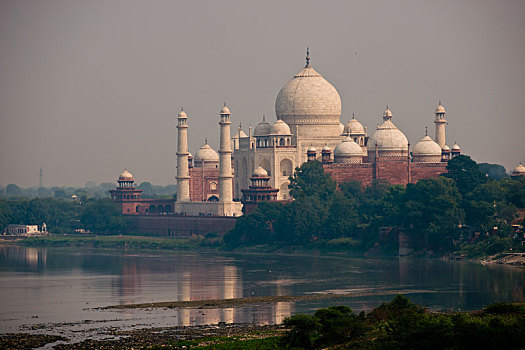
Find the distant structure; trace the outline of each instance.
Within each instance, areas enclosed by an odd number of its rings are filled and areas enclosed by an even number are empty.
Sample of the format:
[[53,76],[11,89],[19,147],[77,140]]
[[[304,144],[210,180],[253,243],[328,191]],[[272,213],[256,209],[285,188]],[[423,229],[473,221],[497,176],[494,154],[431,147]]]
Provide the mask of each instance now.
[[120,175],[117,181],[118,185],[116,189],[110,190],[111,198],[120,205],[123,214],[130,215],[161,214],[173,213],[173,199],[147,199],[141,198],[142,190],[138,189],[133,185],[135,181],[132,175],[126,168]]
[[129,214],[158,213],[160,204],[162,211],[181,216],[241,216],[243,204],[253,208],[259,201],[274,201],[291,200],[288,185],[295,168],[308,161],[319,160],[328,174],[338,182],[354,180],[366,186],[376,180],[383,180],[392,184],[403,184],[414,183],[424,178],[435,177],[446,171],[447,161],[462,153],[457,143],[450,147],[446,144],[446,109],[440,101],[434,111],[435,139],[431,138],[427,130],[411,151],[408,138],[393,122],[393,114],[388,106],[382,114],[382,121],[370,137],[366,126],[360,123],[353,114],[346,124],[341,123],[341,99],[335,87],[311,66],[309,49],[307,52],[305,66],[280,89],[275,102],[276,122],[270,123],[263,114],[262,120],[253,131],[250,125],[247,133],[243,131],[240,123],[235,135],[231,137],[231,111],[225,104],[219,112],[219,134],[220,144],[218,152],[212,149],[207,142],[192,156],[188,148],[188,130],[191,119],[182,108],[177,117],[177,198],[175,203],[161,204],[140,198],[140,191],[133,188],[133,181],[125,180],[130,174],[123,173],[119,179],[119,187],[112,191],[112,198],[122,204],[123,212]]
[[27,236],[36,235],[47,235],[47,226],[45,222],[39,227],[38,225],[30,225],[12,224],[8,225],[4,233],[6,235],[29,235]]
[[43,169],[44,168],[40,167],[39,174],[39,188],[42,188],[43,186],[43,175],[44,177]]
[[511,172],[511,176],[515,177],[518,176],[525,176],[525,166],[524,166],[520,163],[519,165],[514,168],[512,174]]

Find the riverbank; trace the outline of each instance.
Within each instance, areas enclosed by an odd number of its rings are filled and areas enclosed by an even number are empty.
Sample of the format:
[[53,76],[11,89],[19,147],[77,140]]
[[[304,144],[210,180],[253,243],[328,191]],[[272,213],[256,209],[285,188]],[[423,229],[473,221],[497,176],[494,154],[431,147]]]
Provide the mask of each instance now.
[[[266,244],[229,249],[225,248],[220,238],[214,236],[208,237],[197,236],[184,239],[180,238],[153,236],[121,235],[76,235],[62,234],[30,237],[18,237],[8,236],[0,238],[0,244],[13,244],[34,247],[75,247],[150,250],[193,251],[199,250],[208,251],[220,251],[229,253],[250,254],[314,255],[327,254],[336,256],[359,257],[397,257],[397,253],[383,251],[373,253],[356,249],[350,240],[336,240],[325,242],[315,242],[305,246],[288,246],[284,245],[274,246]],[[525,253],[499,253],[489,256],[476,258],[461,256],[461,260],[465,260],[486,265],[491,264],[497,264],[513,266],[525,266]],[[458,260],[449,256],[429,255],[422,252],[417,252],[407,257],[428,258],[441,258],[445,260]]]
[[278,343],[285,330],[279,325],[226,324],[202,326],[147,328],[132,330],[122,330],[117,328],[101,333],[107,339],[88,339],[75,343],[68,343],[69,339],[61,336],[40,334],[17,333],[0,335],[0,348],[7,350],[33,349],[44,346],[58,350],[103,349],[216,349],[252,349],[278,348]]

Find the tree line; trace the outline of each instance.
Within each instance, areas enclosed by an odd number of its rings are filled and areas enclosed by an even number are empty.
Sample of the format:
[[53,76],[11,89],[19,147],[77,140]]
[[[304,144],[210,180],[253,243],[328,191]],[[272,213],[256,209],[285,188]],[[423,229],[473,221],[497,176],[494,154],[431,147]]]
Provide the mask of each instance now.
[[101,234],[118,234],[125,233],[129,226],[129,219],[121,214],[119,207],[110,199],[88,199],[84,202],[67,199],[41,198],[35,198],[31,199],[11,200],[0,199],[0,230],[4,229],[8,224],[13,224],[40,225],[45,222],[47,226],[48,231],[54,233],[73,233],[77,230],[86,230],[90,232]]
[[290,203],[262,202],[255,211],[238,219],[235,228],[224,236],[224,242],[230,247],[261,245],[305,245],[344,246],[361,251],[374,250],[393,252],[399,246],[394,238],[388,240],[388,233],[394,230],[405,232],[415,248],[426,252],[445,253],[461,249],[473,254],[495,253],[511,247],[513,243],[511,222],[516,218],[517,208],[525,208],[525,177],[501,177],[497,180],[486,176],[480,169],[478,164],[465,154],[448,161],[447,172],[436,178],[428,178],[406,186],[392,185],[382,181],[375,181],[364,188],[357,180],[338,184],[323,170],[322,164],[317,161],[305,163],[290,178],[290,193],[295,200]]

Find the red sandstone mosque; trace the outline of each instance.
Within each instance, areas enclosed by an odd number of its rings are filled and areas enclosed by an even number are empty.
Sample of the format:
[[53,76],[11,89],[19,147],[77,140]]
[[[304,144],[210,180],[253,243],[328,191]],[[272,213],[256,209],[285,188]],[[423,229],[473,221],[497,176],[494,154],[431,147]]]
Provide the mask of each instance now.
[[[356,180],[365,186],[376,180],[384,180],[392,184],[403,184],[414,183],[424,178],[435,177],[446,171],[447,161],[461,153],[460,147],[456,144],[449,148],[446,142],[446,110],[440,102],[434,112],[435,133],[433,139],[427,133],[411,148],[407,138],[394,124],[394,115],[387,106],[382,115],[382,122],[369,137],[366,128],[353,116],[346,125],[341,123],[341,99],[336,89],[310,65],[310,58],[307,50],[306,64],[278,93],[275,104],[276,121],[271,124],[264,117],[254,130],[250,127],[247,133],[239,126],[235,135],[230,137],[231,113],[227,106],[222,107],[219,114],[220,136],[220,148],[218,153],[206,143],[192,156],[188,150],[188,115],[182,109],[178,116],[177,177],[177,202],[140,199],[140,190],[135,189],[132,175],[125,170],[118,179],[119,187],[111,192],[113,199],[121,203],[124,214],[171,213],[190,216],[241,216],[243,204],[251,209],[260,201],[290,200],[288,180],[295,168],[307,161],[319,160],[328,174],[338,182]],[[520,164],[513,172],[514,176],[525,175],[525,168]]]

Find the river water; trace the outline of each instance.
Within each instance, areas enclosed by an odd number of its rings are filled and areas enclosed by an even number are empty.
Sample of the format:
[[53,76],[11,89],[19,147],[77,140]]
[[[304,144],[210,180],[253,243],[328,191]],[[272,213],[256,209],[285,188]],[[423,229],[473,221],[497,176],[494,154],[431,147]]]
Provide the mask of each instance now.
[[[79,333],[92,335],[109,328],[130,329],[146,327],[248,322],[262,324],[281,323],[285,317],[298,312],[312,312],[317,308],[337,304],[346,305],[357,311],[370,309],[393,298],[392,292],[403,291],[415,302],[435,310],[468,310],[477,309],[497,301],[525,301],[525,269],[505,266],[485,266],[473,263],[407,258],[373,259],[318,255],[300,256],[187,252],[101,250],[82,248],[41,248],[10,246],[0,246],[0,333],[27,331],[60,333],[73,338]],[[355,296],[336,299],[298,302],[283,302],[222,309],[148,309],[98,310],[94,308],[111,305],[166,301],[178,301],[284,295],[306,295],[318,293],[355,293]]]

